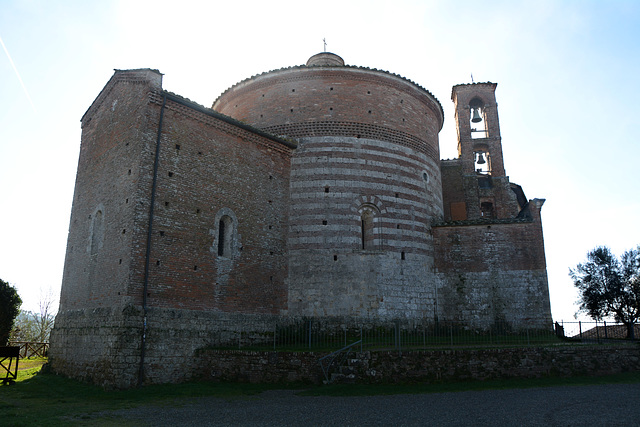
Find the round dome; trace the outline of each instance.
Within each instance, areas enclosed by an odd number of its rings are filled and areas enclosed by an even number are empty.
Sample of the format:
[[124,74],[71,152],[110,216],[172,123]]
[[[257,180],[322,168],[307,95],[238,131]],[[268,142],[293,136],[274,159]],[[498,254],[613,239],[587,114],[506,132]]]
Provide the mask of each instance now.
[[335,54],[328,52],[324,52],[316,54],[310,57],[305,66],[344,66],[345,64],[343,59],[339,56]]
[[337,136],[379,139],[404,145],[425,153],[435,161],[439,163],[438,133],[442,127],[444,115],[441,104],[430,92],[406,78],[382,70],[343,65],[342,57],[326,52],[312,56],[307,63],[311,66],[299,66],[270,71],[247,79],[233,86],[219,96],[212,106],[214,110],[272,134],[290,138],[300,138],[308,136]]

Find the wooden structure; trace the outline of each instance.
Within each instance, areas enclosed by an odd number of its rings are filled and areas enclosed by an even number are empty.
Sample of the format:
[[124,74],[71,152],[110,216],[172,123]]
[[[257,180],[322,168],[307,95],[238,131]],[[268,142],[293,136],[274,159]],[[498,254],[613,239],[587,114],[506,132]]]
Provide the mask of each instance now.
[[17,378],[18,366],[20,355],[20,347],[10,346],[12,347],[0,347],[0,375],[5,375],[2,379],[3,384],[10,384],[14,383]]

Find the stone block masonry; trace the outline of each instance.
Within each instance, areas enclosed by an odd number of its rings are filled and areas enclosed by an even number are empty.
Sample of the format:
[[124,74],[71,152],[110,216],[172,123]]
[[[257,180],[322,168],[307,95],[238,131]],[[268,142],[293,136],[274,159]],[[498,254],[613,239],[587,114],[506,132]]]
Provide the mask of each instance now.
[[[358,383],[435,383],[453,381],[542,378],[549,377],[595,376],[640,371],[640,349],[636,346],[624,345],[620,346],[568,346],[513,348],[497,349],[413,351],[400,354],[396,351],[384,351],[353,353],[344,365],[349,373],[348,381]],[[199,378],[205,380],[262,383],[290,383],[295,382],[319,384],[325,379],[317,360],[327,354],[310,352],[293,353],[285,352],[248,352],[229,350],[203,350],[197,353],[195,366]],[[345,375],[333,375],[339,381]],[[341,370],[333,369],[334,374]]]

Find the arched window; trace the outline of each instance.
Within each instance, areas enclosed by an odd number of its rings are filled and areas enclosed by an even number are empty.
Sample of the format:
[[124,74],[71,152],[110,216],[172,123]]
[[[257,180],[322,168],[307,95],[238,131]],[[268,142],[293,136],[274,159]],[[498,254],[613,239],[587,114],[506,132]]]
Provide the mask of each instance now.
[[232,218],[225,214],[219,221],[218,226],[218,249],[217,247],[218,256],[230,257],[231,255],[232,244],[233,228],[233,222]]
[[364,205],[359,209],[360,215],[361,247],[362,250],[375,250],[379,243],[377,237],[376,217],[379,212],[375,206],[371,205]]
[[211,253],[215,254],[219,257],[230,258],[235,258],[240,244],[240,237],[238,233],[238,222],[237,218],[231,209],[227,208],[223,208],[215,215],[215,228],[210,230],[210,234],[214,237],[212,246],[210,249]]
[[373,213],[369,210],[365,210],[361,216],[361,231],[362,245],[362,249],[365,250],[373,249],[374,243],[374,226],[373,221],[374,217]]
[[90,253],[92,256],[97,254],[99,250],[103,245],[104,227],[103,214],[101,210],[97,210],[94,214],[92,218],[91,230],[90,249]]

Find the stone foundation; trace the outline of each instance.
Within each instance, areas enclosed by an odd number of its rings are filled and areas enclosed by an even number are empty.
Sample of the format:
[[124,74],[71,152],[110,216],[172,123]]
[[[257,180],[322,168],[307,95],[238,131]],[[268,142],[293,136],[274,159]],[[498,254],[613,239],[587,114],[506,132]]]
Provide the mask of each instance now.
[[[430,383],[446,381],[506,379],[551,377],[593,376],[640,371],[640,348],[631,345],[617,346],[588,346],[584,345],[535,348],[419,351],[407,352],[388,351],[353,353],[342,368],[331,370],[334,379],[360,383],[395,383],[418,382]],[[195,371],[193,376],[205,380],[261,383],[281,383],[298,382],[320,384],[324,379],[318,360],[327,354],[318,352],[248,352],[232,350],[204,350],[197,353],[194,364]]]

